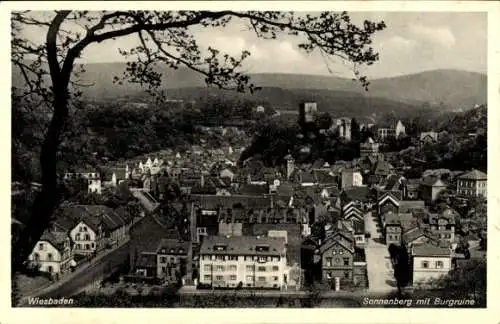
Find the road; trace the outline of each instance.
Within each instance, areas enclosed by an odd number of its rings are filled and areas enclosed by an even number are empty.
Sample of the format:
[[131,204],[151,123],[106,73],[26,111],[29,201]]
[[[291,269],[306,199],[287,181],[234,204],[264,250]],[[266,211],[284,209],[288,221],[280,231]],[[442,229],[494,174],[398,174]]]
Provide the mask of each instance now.
[[84,288],[96,280],[100,280],[106,274],[110,273],[122,264],[127,258],[129,251],[129,242],[128,240],[121,243],[121,245],[112,250],[106,252],[101,255],[99,255],[87,265],[82,265],[74,272],[64,277],[59,281],[48,287],[43,288],[42,290],[31,293],[28,297],[68,297],[78,293]]
[[395,291],[395,283],[392,271],[392,266],[390,260],[388,251],[383,239],[379,225],[375,215],[371,212],[365,213],[365,228],[371,235],[368,241],[365,251],[366,256],[369,285],[368,291],[373,292],[378,292],[382,293],[387,292]]

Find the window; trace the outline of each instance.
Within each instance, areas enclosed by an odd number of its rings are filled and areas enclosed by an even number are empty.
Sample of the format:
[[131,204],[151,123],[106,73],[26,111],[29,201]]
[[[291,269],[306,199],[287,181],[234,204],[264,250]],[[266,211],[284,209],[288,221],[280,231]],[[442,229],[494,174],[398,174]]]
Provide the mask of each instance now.
[[40,258],[38,253],[34,253],[34,260],[36,261],[40,260],[38,259]]
[[265,272],[266,271],[266,267],[264,266],[259,266],[258,269],[259,272]]
[[436,268],[438,269],[442,269],[444,266],[442,261],[436,261]]
[[224,266],[220,265],[217,265],[216,269],[218,270],[216,271],[224,271]]
[[332,266],[332,258],[328,257],[326,259],[326,266],[330,266],[328,267]]
[[253,271],[254,269],[254,267],[250,265],[247,265],[246,267],[246,271]]
[[247,283],[248,282],[252,282],[254,279],[254,277],[252,276],[246,276]]
[[89,244],[85,244],[85,250],[90,250],[90,245]]
[[279,271],[279,266],[273,266],[272,269],[272,271]]
[[209,275],[205,275],[204,278],[204,280],[211,280],[211,276]]
[[231,275],[230,278],[230,280],[235,281],[233,280],[237,280],[237,279],[236,275]]
[[80,239],[80,235],[78,232],[75,237],[75,240],[80,240],[81,238]]
[[263,256],[260,256],[258,260],[260,262],[267,262],[267,257]]
[[332,273],[330,272],[329,271],[326,275],[327,278],[330,279],[332,278]]
[[219,275],[217,276],[216,277],[217,282],[218,281],[222,281],[223,280],[223,276]]
[[332,255],[336,255],[337,251],[335,250],[333,250],[332,253]]
[[211,271],[211,265],[206,264],[205,266],[204,264],[204,271]]
[[52,266],[48,266],[48,268],[47,268],[49,273],[52,273],[53,271],[53,267]]
[[224,256],[220,255],[217,255],[216,258],[216,260],[223,261],[224,260]]
[[39,245],[38,249],[40,250],[44,250],[44,244],[43,243],[39,243]]
[[343,250],[339,250],[339,254],[342,255],[343,254]]
[[422,268],[429,268],[429,264],[428,261],[423,261],[422,264]]
[[266,281],[266,277],[262,276],[259,276],[258,279],[259,282],[265,282]]
[[89,234],[85,234],[84,236],[84,240],[88,241],[89,239],[90,241],[90,235]]
[[236,256],[228,256],[228,260],[231,261],[237,261],[238,259],[238,257]]
[[344,278],[349,279],[350,275],[351,274],[347,271],[345,271],[344,274]]
[[343,258],[343,260],[344,266],[348,266],[349,264],[349,258]]
[[230,271],[236,271],[237,270],[237,266],[235,265],[230,265],[229,268]]
[[81,250],[81,244],[78,243],[78,245],[77,243],[75,249],[77,250]]
[[279,277],[278,276],[274,276],[273,279],[274,281],[278,281],[279,279]]
[[53,255],[50,253],[48,253],[47,256],[48,261],[52,261]]

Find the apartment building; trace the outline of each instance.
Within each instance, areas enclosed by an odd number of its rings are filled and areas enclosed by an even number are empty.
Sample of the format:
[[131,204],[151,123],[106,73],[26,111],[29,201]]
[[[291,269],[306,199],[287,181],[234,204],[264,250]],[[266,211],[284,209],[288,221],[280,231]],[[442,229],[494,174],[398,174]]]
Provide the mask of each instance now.
[[280,289],[287,285],[286,266],[286,239],[282,237],[252,236],[208,236],[204,238],[200,251],[200,276],[199,280],[200,284],[210,285],[215,288],[245,287],[268,288],[273,288]]

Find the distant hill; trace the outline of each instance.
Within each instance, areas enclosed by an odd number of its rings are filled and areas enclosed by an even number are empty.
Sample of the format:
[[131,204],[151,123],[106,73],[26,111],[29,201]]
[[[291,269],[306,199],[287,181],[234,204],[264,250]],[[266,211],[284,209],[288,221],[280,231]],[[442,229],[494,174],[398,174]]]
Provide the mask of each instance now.
[[[297,101],[288,97],[292,94],[296,98],[318,94],[324,95],[326,90],[331,92],[328,97],[356,98],[360,100],[368,95],[372,98],[380,98],[394,102],[410,103],[410,106],[420,106],[426,103],[435,106],[440,106],[447,110],[452,110],[468,108],[476,104],[485,104],[487,96],[487,81],[486,75],[478,73],[454,70],[433,70],[409,75],[371,80],[368,94],[361,89],[359,83],[350,79],[328,76],[285,74],[274,73],[270,74],[251,74],[251,82],[265,88],[260,95],[275,98],[281,97],[283,107],[293,107]],[[112,82],[114,76],[121,76],[125,70],[125,63],[94,63],[85,65],[86,71],[82,78],[87,83],[94,83],[92,87],[84,88],[87,97],[97,99],[111,99],[123,96],[125,94],[131,95],[143,92],[139,85],[126,83],[121,86]],[[174,70],[164,66],[157,66],[163,75],[162,83],[173,95],[178,89],[187,88],[200,88],[205,86],[204,77],[195,72],[185,68]],[[13,70],[13,85],[19,85],[22,81],[19,71]],[[306,94],[310,89],[316,90],[312,93]],[[326,101],[333,103],[331,99]]]

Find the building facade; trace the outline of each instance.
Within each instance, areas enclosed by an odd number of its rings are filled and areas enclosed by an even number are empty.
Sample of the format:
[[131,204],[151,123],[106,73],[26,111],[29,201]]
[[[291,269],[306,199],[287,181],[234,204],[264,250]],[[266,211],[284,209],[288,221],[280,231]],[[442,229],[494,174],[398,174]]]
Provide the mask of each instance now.
[[286,268],[286,254],[285,239],[280,237],[228,236],[208,236],[204,238],[200,251],[200,275],[199,280],[200,284],[208,285],[214,288],[223,288],[236,287],[249,288],[253,287],[260,288],[270,288],[281,289],[285,287],[287,283]]
[[52,275],[58,275],[69,271],[73,260],[73,255],[71,245],[71,241],[67,233],[63,232],[45,231],[39,241],[38,241],[29,257],[30,263],[38,268],[39,271],[48,273]]
[[468,197],[476,197],[478,196],[487,197],[487,174],[482,172],[478,170],[474,170],[462,175],[457,178],[457,191],[458,195]]

